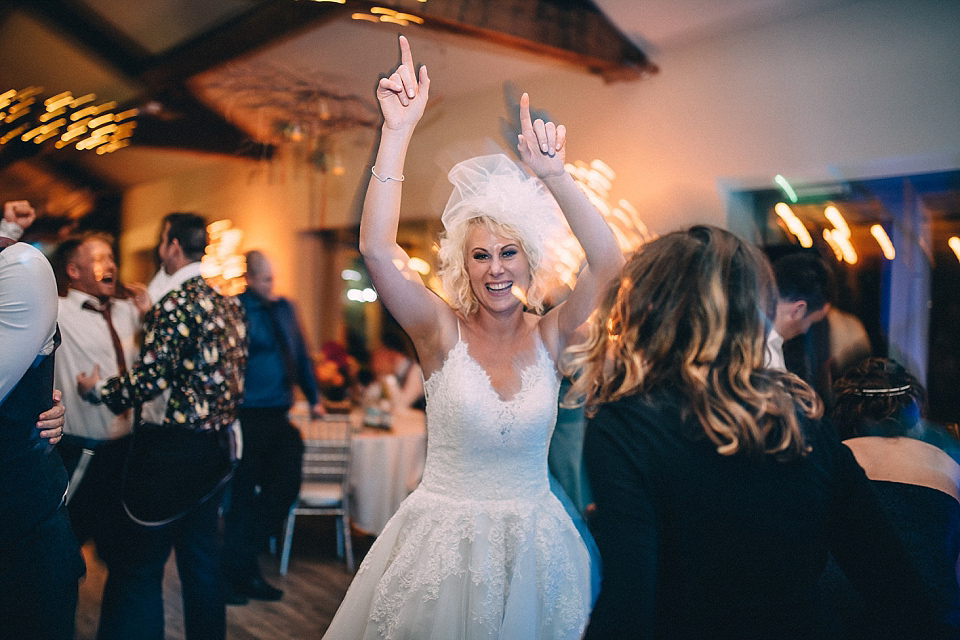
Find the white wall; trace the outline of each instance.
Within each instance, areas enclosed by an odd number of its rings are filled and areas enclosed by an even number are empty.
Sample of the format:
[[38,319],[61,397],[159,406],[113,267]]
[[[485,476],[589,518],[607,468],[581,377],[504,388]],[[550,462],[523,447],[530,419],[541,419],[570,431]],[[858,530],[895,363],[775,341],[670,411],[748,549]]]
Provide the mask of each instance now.
[[[569,157],[582,160],[603,159],[618,173],[613,195],[630,200],[651,227],[660,232],[697,222],[726,223],[725,190],[729,185],[769,187],[778,172],[797,184],[841,177],[870,177],[891,172],[918,172],[960,167],[960,3],[955,0],[870,0],[848,4],[779,24],[769,25],[664,52],[655,59],[662,72],[646,81],[605,85],[598,78],[572,73],[553,73],[517,84],[570,131]],[[412,145],[408,165],[433,168],[433,157],[456,136],[476,141],[486,135],[498,136],[498,118],[507,116],[502,92],[438,106],[443,112]],[[422,207],[411,200],[406,209],[415,216]]]
[[[569,127],[568,160],[602,159],[618,173],[611,196],[630,200],[653,231],[660,233],[701,221],[744,229],[743,220],[726,220],[726,188],[768,186],[779,172],[795,183],[841,177],[859,177],[960,168],[960,3],[956,0],[865,0],[663,52],[655,58],[661,74],[640,82],[605,85],[599,78],[577,72],[551,70],[517,85],[532,94],[533,104]],[[154,244],[160,217],[171,210],[196,210],[212,218],[227,217],[247,233],[245,247],[277,251],[278,290],[297,295],[307,312],[323,299],[297,267],[311,262],[299,252],[313,250],[298,232],[317,225],[318,187],[305,178],[271,179],[261,167],[246,161],[224,162],[222,166],[133,188],[125,200],[123,248],[125,255]],[[503,119],[516,117],[507,107],[502,89],[431,106],[409,150],[402,215],[407,218],[438,217],[450,189],[439,166],[488,150],[485,139],[506,145],[500,133]],[[365,185],[374,132],[356,132],[338,140],[348,174],[328,182],[327,225],[342,226],[357,221],[358,191]]]

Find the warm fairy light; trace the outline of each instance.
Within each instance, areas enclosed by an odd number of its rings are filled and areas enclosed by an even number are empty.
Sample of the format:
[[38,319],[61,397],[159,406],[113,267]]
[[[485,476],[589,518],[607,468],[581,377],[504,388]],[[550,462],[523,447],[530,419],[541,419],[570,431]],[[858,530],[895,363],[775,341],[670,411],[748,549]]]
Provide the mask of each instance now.
[[63,92],[45,100],[44,103],[46,110],[51,112],[59,110],[59,109],[68,105],[73,101],[73,95],[69,92]]
[[96,97],[94,93],[90,93],[83,96],[74,99],[68,104],[72,108],[76,108],[86,103],[94,101]]
[[416,15],[400,12],[402,13],[397,13],[394,17],[400,20],[411,22],[418,24],[423,24],[424,20]]
[[828,232],[836,246],[840,249],[843,261],[851,265],[856,263],[858,259],[857,254],[851,243],[851,231],[846,221],[835,205],[828,205],[823,212],[825,216],[835,228],[832,230],[825,230],[825,239]]
[[787,180],[782,175],[778,174],[774,178],[774,180],[783,190],[791,202],[795,203],[799,200],[794,190]]
[[412,270],[423,275],[427,275],[430,273],[431,269],[430,265],[423,259],[416,257],[411,257],[408,262],[408,267]]
[[223,295],[236,295],[243,291],[245,284],[242,276],[246,273],[246,265],[244,256],[239,250],[243,237],[243,231],[233,227],[231,220],[219,220],[210,223],[207,227],[209,242],[201,262],[201,275],[215,288]]
[[411,22],[419,25],[424,23],[424,19],[412,14],[400,12],[384,7],[375,6],[369,9],[370,14],[358,13],[354,13],[351,17],[355,20],[364,20],[374,22],[380,22],[391,23],[403,26],[408,26]]
[[851,236],[850,228],[840,212],[834,205],[830,205],[825,208],[824,214],[831,223],[840,234],[849,237]]
[[954,252],[959,262],[960,260],[960,237],[954,236],[948,239],[948,245]]
[[511,292],[523,305],[527,305],[527,301],[526,292],[522,288],[517,285],[512,285]]
[[19,135],[27,129],[28,125],[21,125],[0,137],[0,145],[6,144],[8,142]]
[[[138,115],[138,109],[128,109],[119,113],[112,112],[118,106],[114,100],[98,105],[88,104],[94,101],[96,96],[92,93],[76,98],[67,90],[44,100],[42,112],[36,115],[35,121],[4,132],[0,130],[0,145],[6,144],[18,137],[23,141],[39,145],[57,137],[55,147],[61,149],[73,143],[80,150],[95,149],[98,154],[108,153],[129,145],[136,123],[133,119]],[[39,87],[29,87],[20,91],[10,90],[0,94],[0,123],[9,124],[22,117],[32,115],[32,107],[43,90]]]
[[839,244],[834,239],[832,231],[833,230],[825,229],[823,231],[823,237],[834,253],[835,257],[838,262],[843,260],[843,252]]
[[880,246],[885,258],[889,260],[895,259],[896,255],[895,249],[889,237],[882,226],[879,224],[875,224],[870,228],[870,232],[877,241]]
[[786,225],[788,230],[797,238],[801,246],[805,248],[809,248],[813,246],[812,238],[804,225],[785,202],[780,202],[775,205],[774,209],[776,213]]
[[590,164],[591,168],[592,168],[606,177],[611,182],[615,179],[616,175],[611,167],[601,160],[595,159]]
[[824,229],[824,237],[828,238],[828,234],[832,240],[828,239],[828,243],[832,247],[836,246],[839,247],[841,256],[843,261],[851,265],[857,263],[858,256],[850,241],[849,237],[838,232],[836,229],[830,230]]
[[[567,170],[604,217],[617,238],[621,251],[628,253],[635,250],[645,242],[654,238],[631,203],[624,199],[619,199],[615,206],[611,202],[610,192],[616,172],[602,160],[597,159],[588,164],[580,161],[564,166]],[[581,252],[577,259],[578,265],[582,257]]]
[[380,15],[380,21],[383,22],[397,24],[401,26],[408,26],[409,22],[395,16],[387,15]]

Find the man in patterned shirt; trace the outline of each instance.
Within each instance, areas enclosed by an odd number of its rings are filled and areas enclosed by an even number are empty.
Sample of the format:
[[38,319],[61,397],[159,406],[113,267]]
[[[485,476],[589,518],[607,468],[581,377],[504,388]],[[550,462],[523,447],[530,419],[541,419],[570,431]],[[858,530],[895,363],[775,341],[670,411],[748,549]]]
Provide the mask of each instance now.
[[122,492],[128,517],[118,537],[126,541],[105,585],[98,639],[163,639],[164,620],[161,581],[171,549],[175,549],[184,602],[185,631],[187,640],[216,640],[225,638],[225,619],[218,534],[218,514],[223,486],[232,471],[232,433],[243,391],[243,376],[247,353],[244,311],[238,301],[217,294],[200,276],[199,265],[207,243],[206,221],[196,214],[176,213],[164,217],[158,253],[171,288],[145,316],[143,345],[138,362],[127,373],[105,381],[99,380],[99,372],[78,375],[78,389],[86,398],[102,402],[116,413],[141,404],[142,416],[136,427]]

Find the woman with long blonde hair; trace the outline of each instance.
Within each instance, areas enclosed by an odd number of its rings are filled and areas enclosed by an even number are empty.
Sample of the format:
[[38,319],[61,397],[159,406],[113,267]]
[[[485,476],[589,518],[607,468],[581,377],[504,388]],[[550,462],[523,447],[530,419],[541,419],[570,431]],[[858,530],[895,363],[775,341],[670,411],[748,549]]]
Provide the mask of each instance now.
[[923,591],[862,470],[828,426],[821,425],[821,403],[811,388],[792,374],[763,368],[765,334],[777,299],[771,269],[760,252],[725,230],[699,225],[652,241],[631,258],[588,325],[588,340],[572,349],[573,393],[586,398],[590,419],[585,440],[585,459],[597,506],[592,526],[604,562],[604,584],[587,633],[588,638],[811,638],[816,622],[816,585],[829,548],[874,604],[878,631],[925,628]]
[[[611,230],[565,169],[565,127],[531,119],[528,96],[521,97],[518,148],[522,168],[502,153],[460,161],[447,175],[455,187],[441,218],[445,231],[439,242],[438,260],[446,301],[432,292],[408,268],[409,257],[396,242],[405,152],[426,105],[430,83],[425,67],[416,72],[408,41],[400,36],[401,64],[393,74],[380,80],[377,94],[385,121],[361,217],[360,250],[383,304],[411,337],[424,372],[428,437],[427,455],[422,483],[399,507],[369,551],[325,636],[333,640],[388,638],[416,640],[580,640],[592,604],[588,548],[558,499],[550,491],[547,470],[547,448],[557,413],[559,355],[596,306],[600,292],[617,275],[624,261]],[[544,233],[556,220],[568,224],[584,249],[588,264],[567,299],[544,313],[547,243]]]

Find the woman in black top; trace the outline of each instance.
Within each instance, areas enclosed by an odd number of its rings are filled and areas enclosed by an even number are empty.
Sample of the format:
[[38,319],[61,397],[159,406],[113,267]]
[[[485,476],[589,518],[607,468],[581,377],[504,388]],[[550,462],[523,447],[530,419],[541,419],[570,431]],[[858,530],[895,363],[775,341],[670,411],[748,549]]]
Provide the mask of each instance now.
[[815,625],[817,580],[829,549],[874,607],[862,632],[900,638],[933,637],[947,632],[935,626],[919,582],[868,481],[847,448],[820,421],[822,407],[814,392],[793,374],[763,369],[764,337],[777,295],[768,263],[758,251],[723,229],[702,226],[664,236],[646,245],[632,258],[589,325],[587,341],[572,352],[576,378],[572,393],[584,397],[593,416],[586,433],[585,456],[596,504],[593,530],[603,558],[604,582],[586,637],[613,640],[620,638],[810,638]]

